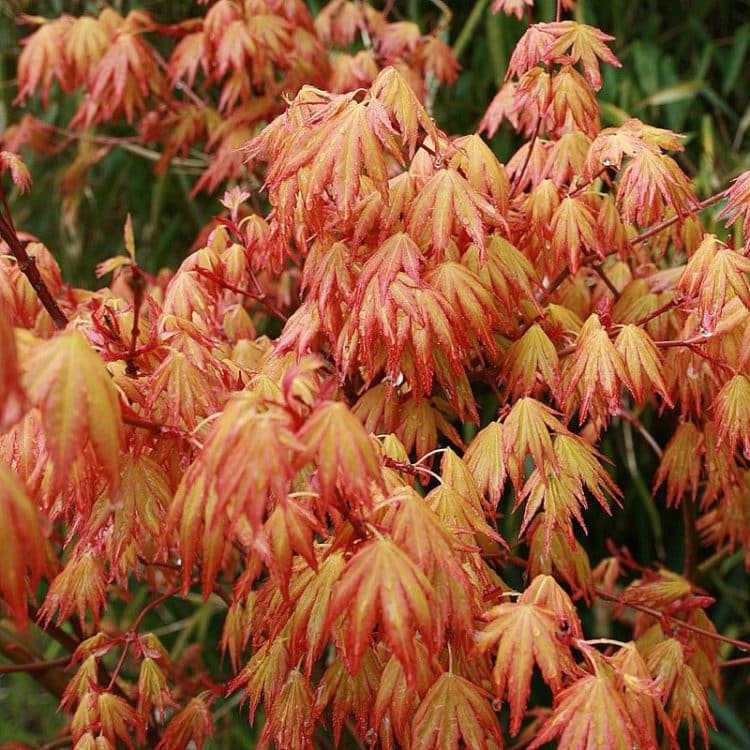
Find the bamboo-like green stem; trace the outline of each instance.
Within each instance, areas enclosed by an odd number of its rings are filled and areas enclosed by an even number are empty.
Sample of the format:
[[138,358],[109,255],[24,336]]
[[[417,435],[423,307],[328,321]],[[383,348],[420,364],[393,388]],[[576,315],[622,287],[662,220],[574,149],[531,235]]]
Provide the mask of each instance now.
[[465,49],[471,40],[475,32],[477,26],[487,5],[488,0],[476,0],[475,4],[470,13],[453,46],[453,53],[457,60],[460,59]]

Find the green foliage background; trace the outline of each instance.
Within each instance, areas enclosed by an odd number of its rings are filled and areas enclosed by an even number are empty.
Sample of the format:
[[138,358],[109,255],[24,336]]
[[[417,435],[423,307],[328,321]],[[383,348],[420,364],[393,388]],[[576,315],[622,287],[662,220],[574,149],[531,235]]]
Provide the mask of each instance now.
[[[616,36],[613,48],[623,68],[605,68],[601,94],[603,125],[614,125],[631,116],[686,134],[686,150],[678,160],[695,179],[699,197],[709,196],[750,165],[750,3],[745,0],[706,0],[689,4],[680,0],[579,0],[575,17]],[[149,270],[176,266],[187,253],[199,230],[219,210],[218,195],[188,196],[196,175],[174,168],[159,177],[152,172],[153,162],[124,150],[115,151],[93,168],[74,223],[65,223],[59,182],[76,146],[56,158],[28,159],[35,182],[31,196],[11,196],[16,225],[39,236],[60,260],[67,282],[91,286],[95,263],[122,250],[122,226],[127,212],[132,213],[140,262]],[[586,547],[593,562],[607,554],[605,543],[609,537],[628,545],[639,561],[663,562],[672,569],[681,569],[683,541],[681,515],[651,496],[650,485],[657,464],[650,450],[626,423],[604,443],[617,482],[624,491],[624,508],[611,520],[596,512],[589,514]],[[447,3],[453,13],[446,39],[457,47],[463,70],[455,85],[438,93],[433,112],[440,126],[450,133],[472,132],[503,79],[509,55],[526,24],[489,12],[490,0]],[[96,12],[102,3],[92,0],[0,0],[0,132],[23,113],[11,104],[15,94],[15,65],[20,39],[28,31],[14,22],[19,12],[50,16]],[[61,721],[53,712],[55,702],[26,676],[0,677],[0,741],[48,741]],[[705,586],[722,595],[710,612],[719,631],[746,640],[750,632],[750,582],[739,555],[701,560]],[[218,639],[224,614],[211,599],[205,604],[179,602],[150,615],[150,625],[177,654],[190,643]],[[727,670],[725,704],[712,701],[720,732],[712,732],[711,747],[730,750],[750,749],[746,707],[750,699],[746,669]],[[165,22],[200,14],[202,8],[188,0],[111,0],[121,14],[139,6]],[[232,700],[220,711],[214,747],[253,746],[254,731],[235,721]],[[424,31],[435,27],[443,12],[435,0],[396,0],[394,17],[417,21]],[[64,126],[77,103],[55,96],[43,118]],[[503,128],[491,141],[500,159],[506,159],[519,143],[515,135]],[[129,623],[140,605],[136,586],[132,600],[109,612],[113,622]],[[671,428],[652,413],[647,428],[663,443]],[[536,19],[554,19],[555,0],[537,0]],[[63,655],[54,643],[39,642],[40,659]],[[205,658],[216,674],[227,669],[213,652]],[[41,116],[40,102],[32,102],[27,109]],[[308,0],[313,12],[324,4],[319,0]],[[707,217],[710,231],[723,231]],[[505,522],[511,526],[518,521],[510,515]]]

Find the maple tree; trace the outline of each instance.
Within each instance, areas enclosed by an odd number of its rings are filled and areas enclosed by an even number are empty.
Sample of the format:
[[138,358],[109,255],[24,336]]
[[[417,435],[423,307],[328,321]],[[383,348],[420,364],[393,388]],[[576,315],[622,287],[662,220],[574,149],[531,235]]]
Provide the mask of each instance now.
[[[683,147],[679,134],[632,119],[602,129],[597,97],[602,65],[619,66],[608,33],[563,16],[575,3],[559,1],[555,20],[535,20],[533,0],[494,2],[492,10],[530,19],[508,63],[508,76],[473,135],[448,135],[430,115],[434,86],[454,80],[458,65],[439,28],[426,32],[365,3],[333,0],[314,18],[300,0],[218,0],[204,4],[202,16],[164,25],[143,10],[21,20],[33,26],[18,61],[18,105],[36,96],[43,108],[55,89],[80,102],[65,130],[27,115],[3,132],[0,165],[21,191],[33,188],[19,148],[53,149],[78,144],[68,186],[74,197],[87,168],[132,137],[87,134],[98,128],[133,126],[137,143],[160,147],[159,169],[200,152],[196,191],[224,188],[221,212],[175,271],[142,268],[129,217],[116,253],[96,270],[109,284],[90,291],[65,284],[52,252],[16,225],[0,186],[0,606],[21,642],[35,626],[67,652],[62,661],[35,660],[32,647],[0,645],[0,653],[34,676],[67,666],[63,685],[49,681],[67,721],[55,748],[204,747],[222,717],[242,701],[264,747],[482,748],[557,743],[560,748],[656,748],[705,743],[715,722],[708,696],[722,694],[722,669],[743,668],[750,643],[716,629],[700,563],[733,557],[750,570],[750,172],[701,202],[675,156]],[[613,468],[608,436],[623,429],[638,433],[657,459],[651,494],[683,522],[683,569],[639,560],[616,540],[595,558],[587,526],[631,502]],[[220,607],[222,626],[171,647],[155,616],[176,601],[212,617]],[[520,148],[503,164],[482,138],[506,124],[521,134]],[[703,210],[718,202],[729,232],[702,223]],[[207,656],[218,648],[227,663],[212,671]],[[110,614],[128,599],[135,605],[118,618]],[[659,440],[646,424],[658,418]]]

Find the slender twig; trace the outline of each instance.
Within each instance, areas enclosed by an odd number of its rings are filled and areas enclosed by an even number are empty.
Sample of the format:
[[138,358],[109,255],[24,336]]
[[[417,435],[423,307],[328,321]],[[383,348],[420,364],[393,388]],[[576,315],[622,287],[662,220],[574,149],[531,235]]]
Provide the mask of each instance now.
[[29,254],[20,240],[14,227],[3,189],[0,184],[0,195],[7,217],[0,211],[0,236],[6,243],[18,262],[18,266],[22,273],[26,276],[40,301],[50,315],[57,328],[62,330],[68,325],[68,318],[61,309],[41,275],[35,261],[34,256]]
[[71,747],[74,745],[72,735],[64,735],[40,746],[38,750],[59,750],[60,748]]
[[663,450],[655,439],[644,426],[636,414],[626,409],[617,409],[616,416],[629,422],[639,433],[644,438],[658,458],[663,457]]
[[622,597],[615,595],[597,587],[595,592],[599,597],[626,607],[642,612],[658,619],[666,619],[675,625],[677,629],[687,630],[710,639],[723,642],[731,645],[743,652],[750,652],[750,643],[727,636],[692,624],[654,608],[634,602],[623,601]]
[[613,283],[606,274],[602,267],[602,263],[597,263],[592,265],[592,267],[597,274],[602,280],[612,293],[616,300],[620,298],[620,293]]
[[109,683],[106,689],[107,692],[112,691],[123,665],[129,648],[129,643],[124,641],[120,656],[111,676]]
[[[206,108],[208,106],[206,101],[199,96],[187,83],[181,80],[179,80],[174,83],[175,88],[185,94],[193,103],[202,108]],[[168,72],[168,66],[165,60],[158,51],[152,49],[153,56],[159,66],[163,71]]]
[[165,438],[174,438],[192,440],[193,437],[191,433],[178,427],[171,425],[167,425],[151,421],[132,414],[122,414],[122,421],[126,424],[139,428],[145,429]]
[[45,671],[53,668],[65,666],[70,662],[70,656],[66,655],[55,659],[14,664],[4,665],[0,665],[0,675],[21,672],[34,672]]
[[[641,243],[681,220],[684,216],[676,214],[644,231],[629,243],[635,245]],[[696,210],[701,210],[718,202],[727,196],[730,189],[728,188],[702,201],[696,206]]]
[[[83,142],[115,148],[120,148],[142,158],[155,162],[162,158],[162,152],[147,148],[138,142],[138,136],[119,136],[101,135],[72,131],[65,128],[45,123],[41,123],[43,128],[77,142]],[[173,166],[188,169],[205,169],[208,162],[208,156],[191,149],[192,158],[173,157],[170,161]]]
[[528,167],[534,147],[540,132],[542,121],[546,115],[546,110],[539,114],[535,126],[528,144],[527,152],[524,161],[520,170],[515,177],[511,192],[511,198],[514,198],[519,191],[522,183],[522,179]]
[[676,294],[667,302],[641,318],[633,322],[636,327],[642,327],[655,318],[669,311],[680,304],[681,300]]
[[718,663],[718,666],[721,668],[750,665],[750,657],[743,657],[735,659],[723,661]]
[[278,318],[283,322],[287,322],[288,317],[272,303],[267,299],[267,295],[260,287],[254,275],[251,276],[259,292],[254,292],[250,290],[241,288],[222,279],[208,269],[198,267],[195,269],[198,273],[228,290],[249,298],[264,306],[271,314]]

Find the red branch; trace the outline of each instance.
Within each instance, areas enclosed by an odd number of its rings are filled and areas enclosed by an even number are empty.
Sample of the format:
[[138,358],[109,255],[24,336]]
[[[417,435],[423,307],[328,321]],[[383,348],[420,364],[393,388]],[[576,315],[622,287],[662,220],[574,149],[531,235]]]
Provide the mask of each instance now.
[[627,602],[617,595],[611,594],[599,588],[595,588],[595,592],[599,597],[616,603],[624,607],[628,607],[652,616],[660,620],[666,619],[673,623],[677,629],[687,630],[710,639],[727,643],[744,652],[750,652],[750,643],[729,637],[713,631],[700,627],[684,621],[674,616],[651,607],[633,602]]
[[0,210],[0,236],[7,244],[11,252],[17,260],[19,268],[28,279],[39,299],[52,318],[58,329],[64,329],[68,323],[68,318],[61,309],[47,286],[36,265],[34,256],[29,254],[20,240],[14,227],[3,189],[0,184],[0,198],[7,215],[7,219]]

